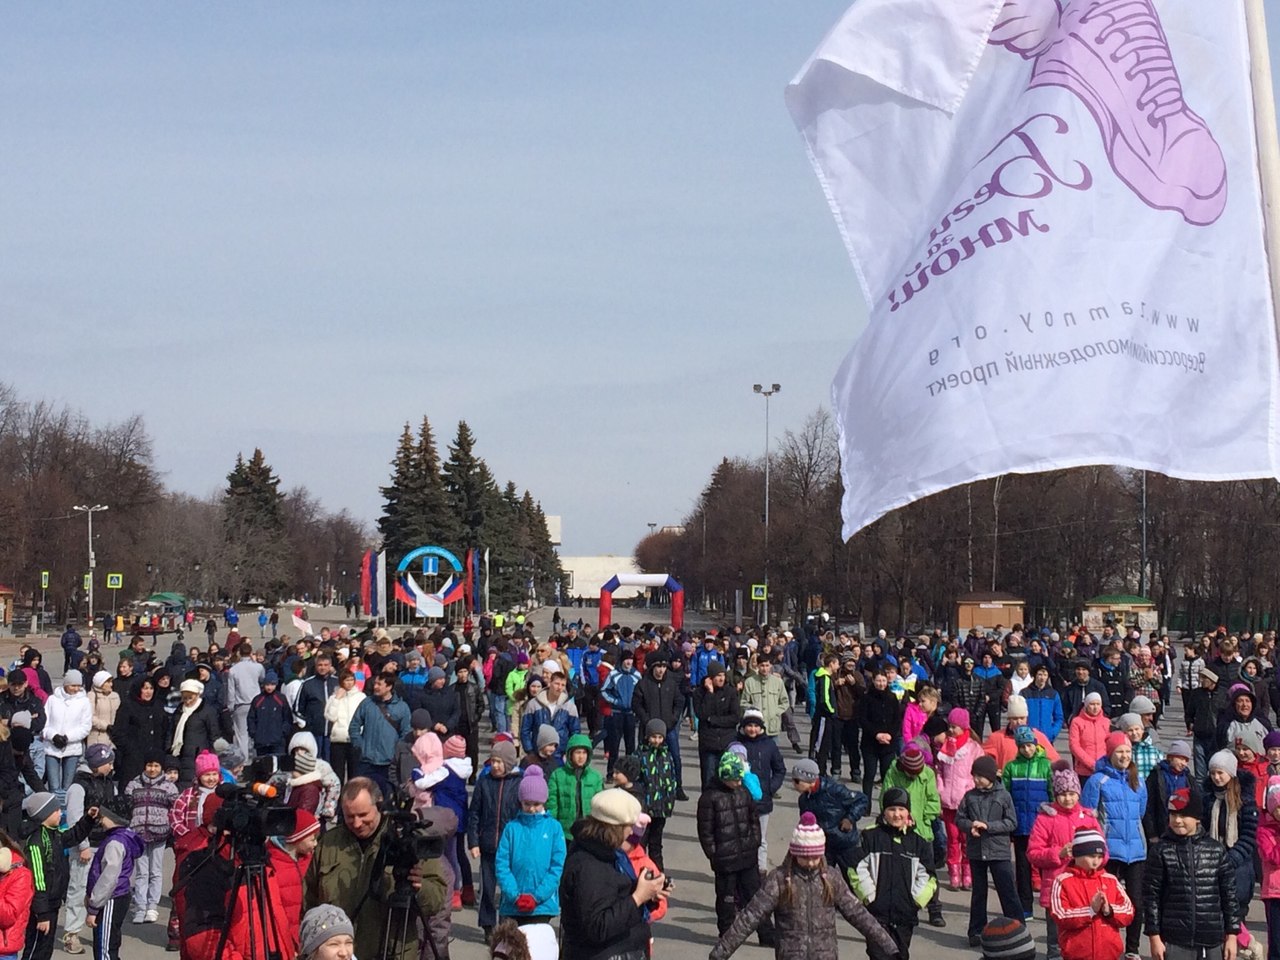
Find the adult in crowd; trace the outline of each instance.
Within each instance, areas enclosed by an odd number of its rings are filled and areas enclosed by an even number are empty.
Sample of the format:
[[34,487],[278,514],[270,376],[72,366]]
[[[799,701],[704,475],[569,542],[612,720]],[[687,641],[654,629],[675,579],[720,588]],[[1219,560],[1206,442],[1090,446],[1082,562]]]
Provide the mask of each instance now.
[[330,765],[340,780],[344,783],[354,775],[357,758],[350,743],[350,724],[358,707],[366,698],[365,693],[357,688],[354,673],[344,669],[340,675],[337,688],[324,706],[324,717],[329,727],[330,745]]
[[92,676],[92,687],[88,692],[91,709],[91,730],[86,740],[86,745],[92,745],[97,743],[110,744],[109,730],[113,724],[121,702],[121,697],[114,689],[113,676],[104,670],[99,670]]
[[47,719],[43,733],[44,746],[46,757],[46,779],[51,790],[58,796],[60,803],[65,803],[66,792],[74,776],[92,726],[92,707],[83,687],[81,672],[70,668],[65,674],[61,685],[48,700],[45,705]]
[[861,702],[862,793],[869,798],[875,782],[882,780],[897,752],[897,740],[902,730],[902,704],[888,687],[888,678],[882,670],[873,675],[870,686]]
[[0,717],[14,725],[12,720],[16,714],[25,713],[28,718],[25,725],[32,737],[28,752],[36,772],[42,779],[45,775],[45,756],[42,736],[46,720],[44,704],[33,692],[25,671],[15,669],[7,677],[7,688],[0,692]]
[[259,696],[265,672],[265,667],[254,659],[252,644],[245,640],[239,644],[235,651],[235,660],[227,671],[226,690],[226,704],[231,714],[234,734],[233,743],[241,755],[247,759],[252,757],[254,753],[248,729],[248,714],[253,701]]
[[304,679],[299,688],[294,706],[295,724],[312,733],[316,739],[319,759],[330,760],[330,723],[325,717],[325,709],[328,701],[337,691],[338,679],[334,671],[333,655],[323,651],[312,660],[313,675]]
[[111,742],[117,746],[116,772],[118,785],[123,786],[142,773],[146,757],[162,754],[167,744],[169,718],[162,700],[158,697],[155,680],[145,676],[135,684],[132,692],[121,704],[109,733]]
[[1104,706],[1102,712],[1105,716],[1106,688],[1092,676],[1089,660],[1081,658],[1073,661],[1071,679],[1065,686],[1062,694],[1064,713],[1068,723],[1084,710],[1088,697],[1095,692]]
[[200,681],[187,679],[180,686],[180,706],[172,719],[166,753],[177,761],[180,785],[192,784],[196,778],[195,760],[200,751],[212,751],[219,734],[219,721],[216,709],[203,698],[204,686]]
[[624,789],[607,789],[593,796],[589,816],[573,825],[573,840],[566,855],[560,889],[561,923],[561,960],[610,960],[614,958],[643,958],[649,954],[649,905],[665,898],[665,878],[660,874],[637,876],[622,848],[641,812],[640,802]]
[[355,768],[359,776],[372,779],[383,792],[391,792],[390,770],[398,741],[409,735],[411,728],[411,713],[407,705],[394,691],[394,681],[389,674],[378,674],[372,681],[370,695],[356,708],[349,726],[350,743],[359,757]]
[[457,695],[448,685],[448,676],[441,666],[432,666],[428,672],[427,681],[416,702],[415,707],[425,709],[430,715],[433,721],[432,731],[442,740],[459,731],[460,711]]
[[[367,777],[357,777],[345,784],[340,798],[341,822],[322,836],[304,878],[304,907],[309,910],[322,904],[334,905],[352,918],[355,956],[372,958],[380,956],[382,936],[390,921],[388,898],[393,886],[387,844],[387,821],[379,809],[383,795],[378,785]],[[446,904],[447,885],[440,859],[419,860],[412,868],[408,877],[423,915],[429,917]],[[418,924],[410,922],[401,955],[388,960],[417,960],[420,950]]]
[[694,709],[699,722],[698,747],[702,789],[704,789],[715,780],[720,757],[734,739],[742,714],[742,708],[737,691],[727,683],[726,670],[722,661],[711,659],[706,668],[707,674],[694,694]]

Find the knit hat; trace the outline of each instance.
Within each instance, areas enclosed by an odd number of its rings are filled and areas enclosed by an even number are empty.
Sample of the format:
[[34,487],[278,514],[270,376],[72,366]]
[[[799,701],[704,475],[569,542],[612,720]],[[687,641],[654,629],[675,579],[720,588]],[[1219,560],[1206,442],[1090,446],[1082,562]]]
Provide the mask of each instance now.
[[197,777],[210,772],[215,773],[219,772],[219,764],[217,756],[208,750],[201,750],[198,754],[195,760],[195,771]]
[[74,669],[66,671],[62,679],[63,686],[74,685],[82,686],[84,681],[81,671]]
[[199,696],[204,694],[204,684],[197,680],[191,679],[183,681],[179,688],[179,693],[194,693]]
[[948,721],[937,714],[932,714],[926,721],[922,729],[924,734],[932,740],[939,735],[947,733],[948,727]]
[[989,755],[983,754],[975,759],[971,768],[971,773],[975,776],[980,776],[993,783],[998,780],[998,774],[997,765],[995,759]]
[[910,741],[903,749],[898,758],[898,766],[904,772],[913,776],[919,774],[925,766],[925,759],[924,754],[919,745]]
[[108,744],[97,743],[89,746],[86,751],[85,756],[86,763],[90,770],[96,770],[114,761],[116,755]]
[[344,935],[354,937],[353,924],[342,909],[331,904],[322,904],[308,910],[302,919],[299,934],[299,947],[301,956],[308,957],[317,952],[320,947],[332,937]]
[[990,921],[983,929],[980,936],[983,960],[1034,960],[1036,954],[1034,941],[1026,926],[1022,921],[1000,916]]
[[[1191,746],[1187,740],[1176,740],[1170,743],[1167,753],[1168,756],[1180,756],[1189,760],[1194,756],[1193,751]],[[1280,746],[1280,736],[1277,736],[1276,746]]]
[[316,759],[315,755],[304,750],[294,753],[294,772],[299,774],[306,775],[314,772],[316,765]]
[[1120,715],[1115,722],[1115,728],[1117,731],[1126,732],[1134,727],[1143,727],[1143,722],[1141,716],[1136,713],[1130,712]]
[[812,857],[817,858],[825,856],[825,833],[818,824],[813,813],[807,811],[802,813],[799,821],[793,831],[789,847],[789,854],[794,857]]
[[1203,819],[1203,806],[1199,791],[1189,788],[1181,788],[1172,792],[1169,798],[1167,808],[1169,812],[1183,816],[1194,818],[1198,820]]
[[1054,797],[1066,793],[1080,794],[1081,790],[1079,778],[1071,767],[1070,763],[1064,760],[1059,760],[1053,766],[1053,771],[1051,775],[1051,793]]
[[1014,740],[1016,745],[1020,746],[1029,744],[1033,745],[1037,743],[1034,731],[1031,727],[1023,725],[1016,728],[1014,732]]
[[460,735],[453,735],[445,740],[443,746],[443,755],[445,759],[461,758],[466,756],[466,739]]
[[491,758],[501,760],[509,773],[515,769],[517,761],[515,745],[508,741],[497,742],[492,746],[490,754]]
[[1210,669],[1202,668],[1199,674],[1199,678],[1202,684],[1206,680],[1216,684],[1220,679],[1218,675]]
[[538,765],[534,764],[525,769],[518,789],[518,796],[521,803],[545,804],[548,797],[548,787],[543,770]]
[[23,800],[22,805],[22,810],[27,817],[36,822],[42,822],[56,811],[61,809],[56,795],[50,791],[34,793]]
[[722,782],[734,780],[739,781],[745,776],[746,766],[741,757],[731,751],[726,751],[721,756],[717,770],[717,775]]
[[1010,695],[1005,715],[1010,719],[1021,717],[1025,719],[1029,717],[1029,710],[1025,698],[1019,695]]
[[718,661],[713,660],[707,665],[706,672],[706,676],[713,677],[721,675],[725,673],[724,665]]
[[555,744],[558,747],[560,740],[559,734],[553,726],[549,724],[544,723],[538,726],[535,743],[538,751],[549,745]]
[[262,683],[265,685],[269,684],[278,685],[279,681],[279,677],[275,670],[266,670]]
[[1142,695],[1138,695],[1133,698],[1128,706],[1129,712],[1143,716],[1153,714],[1157,711],[1155,705],[1150,698]]
[[[546,673],[554,674],[558,672],[563,672],[561,665],[558,661],[551,659],[547,659],[540,664],[540,671]],[[622,659],[628,658],[624,652]]]
[[1108,758],[1119,747],[1130,743],[1129,737],[1124,732],[1116,731],[1109,734],[1104,741],[1105,745],[1105,754]]
[[1264,749],[1269,749],[1273,747],[1280,747],[1280,730],[1271,730],[1266,736],[1263,741]]
[[791,780],[803,783],[812,783],[818,780],[820,776],[820,772],[816,762],[809,759],[801,759],[794,764],[791,770]]
[[1208,763],[1209,772],[1217,769],[1225,772],[1232,778],[1236,777],[1238,772],[1238,765],[1236,757],[1230,750],[1223,749],[1216,752],[1210,756]]
[[948,724],[967,729],[970,727],[970,715],[967,709],[959,707],[955,707],[949,713],[947,717]]
[[130,822],[130,816],[119,812],[107,806],[99,806],[99,821],[108,820],[116,826],[128,826]]
[[112,680],[113,676],[108,672],[104,670],[99,670],[94,675],[92,679],[93,688],[101,688],[107,682]]
[[648,737],[656,735],[661,736],[665,738],[667,734],[667,727],[664,721],[658,718],[655,718],[648,721],[645,728],[645,736]]
[[892,787],[883,792],[881,805],[883,811],[893,807],[904,807],[910,810],[910,797],[907,791],[900,787]]
[[320,824],[314,814],[304,808],[300,808],[295,811],[295,830],[284,838],[285,842],[296,843],[311,835],[319,832]]
[[428,685],[435,683],[438,680],[442,680],[446,678],[445,671],[439,667],[434,666],[429,669],[427,676],[427,681]]
[[1071,851],[1073,857],[1077,857],[1094,854],[1105,855],[1107,851],[1106,841],[1103,835],[1096,829],[1085,827],[1079,827],[1074,832]]
[[412,729],[421,730],[429,730],[433,727],[432,717],[427,709],[420,707],[412,711],[410,720]]
[[763,714],[758,708],[748,708],[744,710],[740,726],[745,726],[748,724],[755,724],[764,729],[765,723]]
[[1085,696],[1084,703],[1086,705],[1094,703],[1102,704],[1102,694],[1096,691],[1092,691]]
[[33,719],[31,712],[24,710],[15,712],[11,717],[10,722],[11,728],[23,728],[30,729]]
[[592,798],[590,806],[590,818],[606,824],[630,826],[636,822],[641,812],[640,802],[628,791],[616,787],[597,792]]
[[630,783],[635,784],[645,780],[645,776],[643,763],[637,755],[628,755],[619,758],[615,763],[614,768],[616,773],[621,773]]
[[495,745],[501,742],[514,743],[514,735],[509,731],[497,731],[493,733],[491,740],[491,745]]
[[1255,755],[1259,755],[1265,752],[1264,742],[1262,737],[1257,730],[1252,727],[1248,727],[1240,731],[1235,740],[1235,746],[1247,746]]

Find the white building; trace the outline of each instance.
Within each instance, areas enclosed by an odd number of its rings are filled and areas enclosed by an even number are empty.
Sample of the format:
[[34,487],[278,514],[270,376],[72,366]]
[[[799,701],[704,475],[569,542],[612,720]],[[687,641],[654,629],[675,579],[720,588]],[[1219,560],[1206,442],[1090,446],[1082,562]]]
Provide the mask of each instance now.
[[[631,556],[600,555],[580,557],[561,556],[560,561],[568,582],[563,587],[564,598],[581,596],[589,599],[598,598],[601,587],[616,574],[641,572]],[[626,598],[642,596],[646,589],[641,587],[619,587],[614,592],[614,598]]]

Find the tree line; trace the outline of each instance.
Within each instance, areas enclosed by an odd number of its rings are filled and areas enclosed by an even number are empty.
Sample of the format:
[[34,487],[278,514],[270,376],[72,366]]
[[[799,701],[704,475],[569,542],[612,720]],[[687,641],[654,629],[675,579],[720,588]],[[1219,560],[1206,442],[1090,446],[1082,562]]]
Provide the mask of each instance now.
[[[956,597],[973,592],[1009,592],[1025,600],[1028,621],[1052,625],[1079,617],[1085,600],[1100,594],[1146,594],[1157,606],[1161,624],[1180,631],[1226,624],[1236,630],[1272,627],[1280,610],[1280,570],[1264,560],[1280,522],[1280,484],[1272,480],[1209,483],[1179,480],[1149,472],[1145,475],[1147,562],[1142,566],[1143,472],[1096,466],[1034,474],[1011,474],[954,488],[893,511],[843,543],[840,528],[841,487],[836,430],[829,412],[818,409],[798,431],[787,431],[771,451],[768,567],[774,618],[821,608],[851,620],[901,629],[950,623]],[[641,570],[670,572],[684,584],[689,602],[732,613],[734,591],[762,581],[764,570],[764,460],[726,459],[716,466],[679,532],[657,532],[641,540],[634,553]]]

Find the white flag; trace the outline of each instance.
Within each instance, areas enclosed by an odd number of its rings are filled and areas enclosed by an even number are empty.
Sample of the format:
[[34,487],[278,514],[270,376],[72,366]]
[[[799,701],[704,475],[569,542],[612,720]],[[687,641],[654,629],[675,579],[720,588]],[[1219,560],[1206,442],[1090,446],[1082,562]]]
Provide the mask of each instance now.
[[1189,479],[1221,480],[1276,476],[1277,347],[1264,241],[1244,3],[1161,0],[859,0],[827,37],[787,90],[788,105],[811,155],[869,306],[869,324],[838,372],[832,389],[841,440],[845,537],[893,509],[954,485],[1010,472],[1032,472],[1099,463],[1149,469]]

